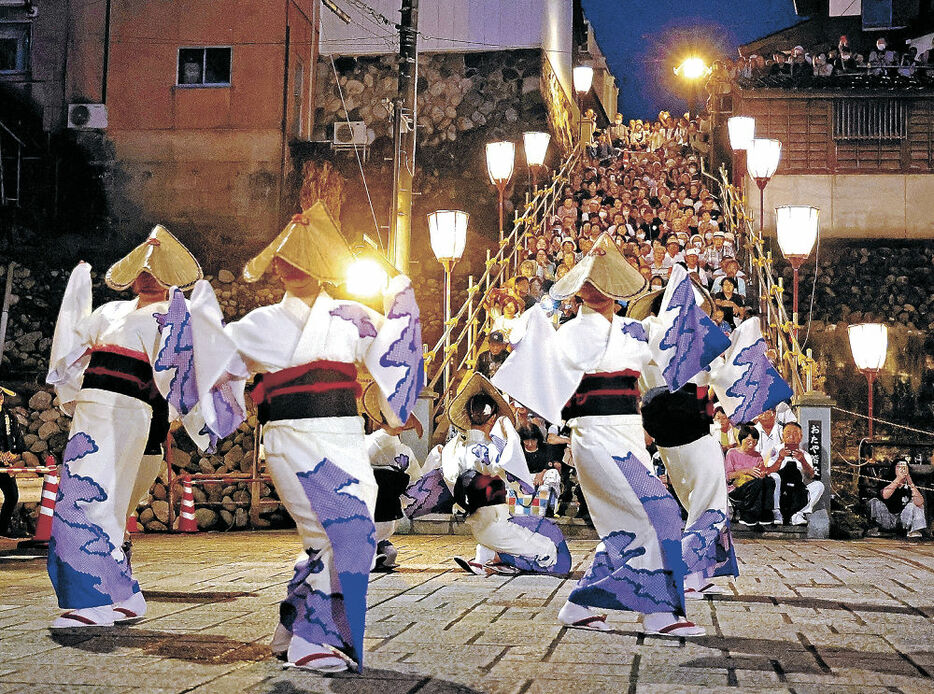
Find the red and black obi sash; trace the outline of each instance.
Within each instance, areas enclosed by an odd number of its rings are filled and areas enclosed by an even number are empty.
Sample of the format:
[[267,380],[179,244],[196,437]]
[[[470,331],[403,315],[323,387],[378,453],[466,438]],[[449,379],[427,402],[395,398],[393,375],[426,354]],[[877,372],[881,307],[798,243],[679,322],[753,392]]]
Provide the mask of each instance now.
[[356,399],[361,393],[361,388],[356,379],[356,366],[350,363],[327,361],[317,361],[258,376],[252,394],[253,400],[257,404],[259,421],[263,423],[277,420],[353,416],[357,415]]
[[102,346],[92,348],[89,365],[85,371],[82,388],[91,388],[113,392],[137,399],[151,406],[153,413],[145,454],[159,453],[169,431],[168,412],[168,404],[159,392],[154,381],[152,366],[144,353],[114,346]]
[[638,384],[639,372],[632,370],[622,370],[624,371],[586,374],[574,394],[562,410],[562,416],[565,421],[578,417],[589,416],[628,415],[639,414],[639,395]]

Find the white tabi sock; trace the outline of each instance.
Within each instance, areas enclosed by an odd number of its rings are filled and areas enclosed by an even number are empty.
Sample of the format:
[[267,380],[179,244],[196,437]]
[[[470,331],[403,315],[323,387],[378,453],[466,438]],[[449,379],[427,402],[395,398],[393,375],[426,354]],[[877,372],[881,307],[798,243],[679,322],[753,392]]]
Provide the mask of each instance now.
[[493,550],[482,545],[478,544],[477,547],[474,561],[479,564],[484,565],[492,561],[496,558],[496,554]]

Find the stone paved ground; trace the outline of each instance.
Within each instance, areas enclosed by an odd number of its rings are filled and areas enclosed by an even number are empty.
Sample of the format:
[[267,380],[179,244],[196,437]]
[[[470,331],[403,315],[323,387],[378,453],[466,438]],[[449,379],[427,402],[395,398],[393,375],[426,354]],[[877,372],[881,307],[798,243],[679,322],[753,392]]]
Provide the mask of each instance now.
[[[706,626],[709,636],[687,642],[640,636],[633,614],[612,614],[613,634],[599,634],[559,628],[554,617],[574,581],[534,576],[479,578],[455,570],[448,557],[473,551],[469,539],[455,536],[404,536],[397,538],[403,570],[371,578],[365,673],[327,678],[282,670],[266,648],[298,543],[290,532],[253,533],[139,537],[133,563],[149,598],[150,614],[136,626],[116,629],[106,636],[52,637],[46,627],[56,611],[42,560],[0,558],[0,692],[54,693],[183,692],[321,692],[389,694],[455,692],[739,692],[934,692],[934,545],[878,540],[861,542],[740,540],[737,548],[743,572],[728,595],[689,605],[689,616]],[[578,576],[593,551],[593,541],[571,541]]]

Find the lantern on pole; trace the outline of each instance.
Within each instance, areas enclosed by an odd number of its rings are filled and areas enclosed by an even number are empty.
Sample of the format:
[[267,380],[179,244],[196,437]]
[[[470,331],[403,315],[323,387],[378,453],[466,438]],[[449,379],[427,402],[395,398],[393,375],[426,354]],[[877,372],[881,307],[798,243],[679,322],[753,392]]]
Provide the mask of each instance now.
[[537,168],[543,166],[551,136],[548,132],[529,131],[523,133],[523,142],[527,163],[530,169],[532,181],[533,191],[537,186]]
[[755,180],[760,192],[760,239],[762,235],[764,224],[764,189],[776,171],[781,158],[782,143],[777,139],[754,138],[747,148],[747,168],[750,176]]
[[443,358],[445,379],[445,393],[451,384],[451,362],[450,358],[451,336],[451,279],[454,266],[462,256],[465,248],[469,216],[466,212],[455,210],[438,210],[427,215],[429,228],[430,244],[434,254],[443,267],[444,281],[443,307],[444,323],[444,354]]
[[878,374],[882,370],[887,354],[887,328],[884,324],[874,323],[863,323],[849,326],[848,333],[851,350],[857,369],[864,374],[868,383],[868,438],[873,439],[873,384]]
[[573,70],[573,84],[577,99],[577,103],[579,110],[579,143],[582,138],[583,108],[583,95],[589,92],[592,86],[594,71],[592,66],[588,65],[578,65]]
[[775,211],[778,243],[785,257],[793,268],[793,296],[792,333],[794,340],[795,358],[798,359],[798,303],[799,269],[809,256],[819,232],[819,209],[811,206],[793,205],[777,207]]
[[732,116],[727,121],[730,146],[733,153],[733,184],[742,190],[745,173],[746,153],[755,135],[755,119],[747,116]]
[[492,183],[496,186],[498,191],[499,227],[499,240],[503,242],[504,232],[504,195],[505,189],[513,174],[515,159],[515,143],[507,141],[491,142],[486,145],[486,160],[488,174]]

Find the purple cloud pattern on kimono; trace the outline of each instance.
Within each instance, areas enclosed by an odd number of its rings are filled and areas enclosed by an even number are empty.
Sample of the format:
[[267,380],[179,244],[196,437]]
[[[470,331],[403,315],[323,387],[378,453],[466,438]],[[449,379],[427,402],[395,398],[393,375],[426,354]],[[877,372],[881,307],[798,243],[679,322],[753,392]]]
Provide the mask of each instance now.
[[644,343],[648,343],[648,337],[643,325],[637,321],[631,321],[624,324],[622,328],[622,333],[631,337],[636,340]]
[[377,330],[364,307],[351,303],[340,303],[337,307],[329,312],[329,315],[352,323],[357,329],[360,338],[377,337]]
[[175,375],[172,377],[166,399],[182,416],[188,414],[198,401],[197,385],[193,357],[193,341],[191,327],[191,318],[185,298],[180,289],[175,288],[166,313],[153,313],[162,337],[162,346],[153,365],[155,372],[161,372],[176,369]]
[[450,513],[453,507],[453,498],[444,481],[443,474],[440,469],[430,471],[406,489],[403,497],[411,502],[405,509],[405,514],[411,519],[432,513]]
[[748,366],[745,371],[726,391],[727,396],[742,399],[729,418],[734,422],[746,422],[783,401],[792,397],[793,392],[789,385],[784,381],[766,356],[767,346],[764,340],[760,337],[755,342],[739,351],[732,360],[737,367]]
[[[671,324],[659,345],[660,350],[675,349],[662,369],[662,374],[671,391],[678,390],[716,358],[730,347],[730,340],[723,332],[697,304],[690,280],[685,276],[674,289],[667,309],[677,309],[677,313],[671,320]],[[661,316],[665,320],[666,311]]]
[[87,433],[79,432],[72,436],[65,448],[58,495],[55,506],[48,558],[48,572],[62,608],[69,609],[101,606],[128,599],[138,588],[132,578],[130,568],[125,556],[120,561],[113,556],[116,547],[104,530],[89,519],[82,504],[107,501],[108,496],[104,489],[94,480],[89,477],[71,474],[69,464],[99,451],[97,443]]
[[403,453],[401,453],[393,458],[394,462],[399,470],[403,471],[407,471],[410,463],[409,456]]
[[307,582],[312,575],[321,573],[325,568],[319,550],[308,549],[308,557],[296,563],[294,575],[289,584],[286,598],[280,605],[280,621],[285,628],[311,643],[328,644],[344,652],[351,648],[351,644],[346,641],[344,636],[351,631],[347,622],[341,593],[326,593],[312,588]]
[[386,317],[390,319],[408,319],[398,339],[391,344],[386,353],[379,358],[379,365],[385,368],[404,367],[403,375],[397,382],[393,393],[388,395],[387,402],[403,423],[407,420],[414,407],[425,381],[420,320],[420,314],[413,288],[409,285],[395,296]]
[[707,576],[720,575],[738,575],[735,556],[730,538],[727,519],[723,511],[716,509],[707,509],[700,516],[684,533],[682,540],[683,556],[687,573],[703,571]]
[[[339,629],[345,619],[347,627],[342,633],[342,644],[328,643],[344,652],[356,662],[361,672],[363,665],[363,637],[365,628],[366,596],[370,569],[376,552],[375,526],[364,501],[346,489],[361,482],[326,458],[309,471],[297,473],[298,479],[330,542],[333,559],[333,567],[339,581],[339,590],[326,598],[330,609],[337,614],[333,621]],[[303,638],[307,622],[296,622],[294,632]],[[338,593],[342,600],[334,600]]]
[[570,572],[571,566],[571,556],[562,532],[554,522],[547,518],[530,516],[511,516],[508,521],[547,538],[555,544],[557,551],[557,560],[555,564],[549,567],[542,566],[536,559],[521,555],[513,555],[501,552],[497,554],[502,562],[524,571],[563,576]]
[[608,609],[631,610],[646,613],[669,611],[684,615],[683,592],[684,563],[682,558],[680,514],[675,500],[659,481],[631,452],[624,457],[612,457],[641,503],[660,545],[662,566],[655,569],[635,568],[628,565],[630,561],[645,554],[645,547],[626,548],[635,540],[636,534],[621,530],[612,532],[602,539],[602,548],[596,554],[593,564],[569,596],[569,600],[577,604]]

